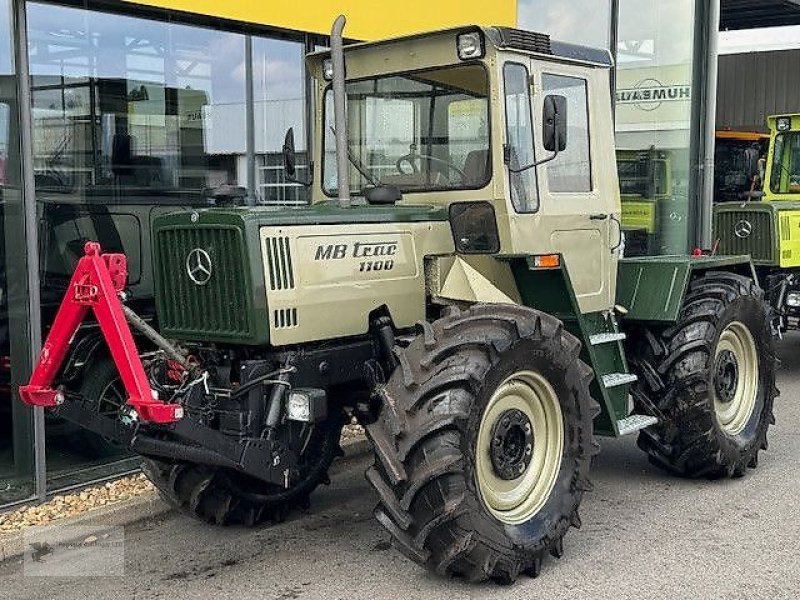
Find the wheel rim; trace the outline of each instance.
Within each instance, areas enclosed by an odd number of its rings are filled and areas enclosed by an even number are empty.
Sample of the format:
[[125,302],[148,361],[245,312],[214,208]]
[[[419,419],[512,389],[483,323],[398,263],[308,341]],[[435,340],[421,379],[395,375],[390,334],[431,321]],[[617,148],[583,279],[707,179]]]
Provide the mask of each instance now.
[[735,320],[729,324],[720,335],[715,354],[714,375],[714,404],[717,421],[723,430],[732,436],[742,432],[755,411],[758,390],[759,374],[758,355],[755,341],[747,326]]
[[552,492],[561,465],[564,442],[564,427],[560,404],[553,388],[542,375],[531,371],[520,371],[505,379],[490,398],[482,417],[478,433],[476,459],[476,477],[478,487],[486,507],[500,521],[510,524],[517,524],[528,521],[541,510]]

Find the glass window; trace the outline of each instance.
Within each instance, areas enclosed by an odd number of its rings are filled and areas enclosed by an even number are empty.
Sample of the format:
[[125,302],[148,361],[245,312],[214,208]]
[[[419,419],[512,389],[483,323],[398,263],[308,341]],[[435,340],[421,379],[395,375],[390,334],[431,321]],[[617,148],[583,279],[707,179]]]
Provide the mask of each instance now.
[[[489,153],[488,77],[484,68],[477,65],[460,65],[451,67],[400,75],[393,75],[347,83],[349,140],[351,169],[351,194],[362,194],[365,187],[376,185],[392,185],[406,192],[437,190],[476,189],[484,187],[490,179]],[[333,106],[332,92],[327,91],[325,102],[325,159],[323,167],[323,189],[332,196],[337,191]]]
[[51,5],[29,3],[28,17],[34,120],[34,146],[37,189],[46,203],[45,193],[97,198],[107,203],[138,196],[147,198],[147,203],[178,198],[196,202],[204,200],[203,190],[227,183],[237,183],[235,139],[245,139],[244,36],[232,33]]
[[592,190],[589,120],[587,90],[587,83],[584,79],[558,75],[542,74],[543,96],[552,94],[567,97],[568,132],[566,149],[552,162],[546,165],[550,192],[588,192]]
[[282,151],[284,136],[288,128],[294,127],[295,139],[297,177],[301,180],[309,180],[311,175],[307,147],[308,136],[305,125],[306,105],[306,91],[304,66],[304,45],[297,42],[260,38],[254,38],[252,46],[253,62],[254,116],[257,163],[257,200],[265,204],[306,204],[310,199],[309,188],[285,179]]
[[[98,240],[106,251],[126,253],[129,261],[130,306],[156,325],[149,234],[155,217],[180,207],[209,205],[210,190],[223,184],[246,185],[246,85],[245,36],[237,33],[43,3],[27,3],[32,96],[34,163],[39,231],[42,335],[46,335],[86,240]],[[57,490],[136,465],[95,436],[57,419],[46,420],[48,487]],[[107,410],[120,403],[119,382],[103,345],[68,383],[69,388]],[[77,335],[91,337],[96,329],[88,322]]]
[[529,73],[526,67],[520,64],[507,63],[504,68],[504,85],[506,120],[506,141],[509,154],[509,178],[511,197],[514,208],[520,212],[532,212],[537,210],[539,204],[536,174],[536,169],[532,168],[516,173],[513,170],[535,163],[534,138],[532,120]]
[[550,0],[517,0],[518,26],[523,29],[528,29],[548,34],[555,40],[585,45],[598,48],[608,48],[611,28],[611,0],[572,0],[568,3],[555,3]]
[[[625,252],[627,256],[650,254],[685,254],[689,248],[691,214],[689,197],[691,128],[693,64],[695,21],[695,0],[619,0],[619,13],[616,84],[616,145],[622,195],[622,223],[626,236]],[[640,163],[636,170],[632,169],[632,156]]]
[[774,159],[770,181],[771,191],[776,194],[800,194],[800,133],[795,132],[784,134],[778,134],[775,140],[773,153]]

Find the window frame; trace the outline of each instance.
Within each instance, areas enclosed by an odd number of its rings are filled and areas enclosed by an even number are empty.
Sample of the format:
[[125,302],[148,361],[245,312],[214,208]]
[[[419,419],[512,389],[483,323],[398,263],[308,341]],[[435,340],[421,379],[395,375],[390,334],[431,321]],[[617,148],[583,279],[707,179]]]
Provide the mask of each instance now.
[[[480,66],[483,70],[486,77],[487,129],[488,150],[486,175],[486,179],[480,186],[446,187],[434,187],[423,189],[402,191],[403,195],[431,193],[476,191],[485,189],[490,186],[494,178],[493,152],[492,93],[492,81],[489,70],[486,64],[478,59],[471,61],[462,61],[440,66],[381,74],[352,79],[348,79],[345,83],[357,83],[385,77],[399,77],[427,72],[434,70],[465,66]],[[333,199],[338,198],[338,184],[335,190],[328,190],[325,186],[325,163],[326,143],[329,133],[326,124],[327,113],[325,109],[329,93],[332,93],[332,81],[324,87],[321,102],[321,120],[322,128],[319,154],[320,170],[319,186],[324,196]],[[357,197],[364,197],[359,193],[353,193],[351,190],[350,195]]]
[[[502,71],[503,89],[503,110],[505,141],[509,146],[508,109],[506,89],[506,70],[508,66],[522,67],[526,73],[528,106],[531,128],[531,147],[533,162],[537,161],[537,141],[535,119],[536,114],[534,110],[533,101],[534,96],[531,92],[531,70],[525,63],[509,60],[504,63]],[[509,188],[508,198],[515,213],[525,215],[539,213],[542,204],[539,171],[539,166],[530,168],[533,173],[536,202],[535,208],[531,210],[519,210],[513,199],[511,179],[514,174],[509,171],[508,166],[504,164],[504,170],[507,177]],[[521,172],[515,175],[522,175]]]
[[557,159],[545,166],[545,171],[548,172],[547,177],[547,187],[549,195],[566,195],[585,194],[590,195],[596,192],[595,184],[596,180],[594,173],[594,165],[592,151],[592,134],[590,104],[591,103],[589,82],[587,78],[580,75],[542,71],[540,75],[542,95],[542,103],[547,95],[553,95],[545,90],[545,76],[558,77],[575,80],[582,81],[585,94],[585,109],[587,129],[586,141],[589,177],[589,185],[588,189],[576,191],[555,191],[550,188],[549,168],[556,165]]

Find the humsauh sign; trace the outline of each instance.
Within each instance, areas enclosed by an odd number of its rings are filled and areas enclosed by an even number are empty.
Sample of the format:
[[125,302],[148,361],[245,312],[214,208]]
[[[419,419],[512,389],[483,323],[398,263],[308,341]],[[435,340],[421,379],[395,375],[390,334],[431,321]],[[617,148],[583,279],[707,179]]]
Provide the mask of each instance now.
[[664,102],[691,101],[691,85],[685,84],[678,84],[666,85],[655,79],[646,79],[637,83],[634,87],[617,89],[616,100],[617,105],[635,105],[642,110],[649,111],[657,110]]

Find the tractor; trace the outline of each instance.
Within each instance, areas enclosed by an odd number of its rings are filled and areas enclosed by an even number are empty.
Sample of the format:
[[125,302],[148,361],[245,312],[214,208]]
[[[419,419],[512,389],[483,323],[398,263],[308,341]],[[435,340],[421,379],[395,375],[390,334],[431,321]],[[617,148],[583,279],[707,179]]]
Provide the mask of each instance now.
[[[305,507],[337,455],[342,424],[354,419],[364,425],[375,458],[365,475],[379,499],[374,514],[404,556],[442,575],[508,584],[523,574],[537,577],[547,556],[562,557],[565,533],[581,526],[579,509],[599,446],[595,437],[634,435],[653,463],[680,477],[713,479],[743,476],[766,447],[776,393],[771,314],[748,256],[621,257],[620,194],[616,167],[607,52],[551,40],[547,35],[503,27],[465,27],[343,47],[344,17],[336,19],[330,49],[307,56],[315,90],[313,176],[302,180],[294,168],[294,133],[287,132],[283,150],[287,175],[312,188],[312,203],[299,208],[235,207],[176,211],[158,218],[152,232],[158,332],[125,305],[126,258],[88,243],[29,384],[19,390],[26,403],[45,407],[143,456],[145,472],[172,505],[211,524],[248,526],[283,519],[289,510]],[[88,312],[95,313],[127,392],[127,401],[102,411],[59,385],[59,371],[72,331]],[[156,349],[138,354],[131,329]]]
[[779,334],[800,327],[800,114],[769,117],[770,140],[766,163],[756,170],[764,171],[754,181],[763,181],[763,187],[754,183],[740,193],[737,201],[714,204],[715,251],[724,255],[749,254],[766,291],[766,297],[774,312],[774,328]]

